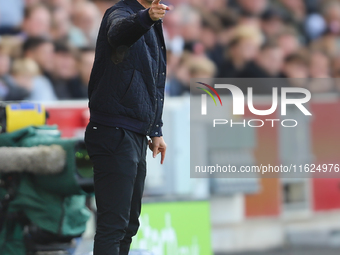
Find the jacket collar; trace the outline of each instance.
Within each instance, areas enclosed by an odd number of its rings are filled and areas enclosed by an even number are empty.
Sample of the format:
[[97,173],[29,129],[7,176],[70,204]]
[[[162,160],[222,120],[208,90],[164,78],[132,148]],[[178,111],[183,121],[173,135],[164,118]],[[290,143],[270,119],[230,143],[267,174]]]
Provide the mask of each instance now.
[[137,12],[146,8],[140,4],[137,0],[122,0],[127,4],[128,4],[131,9],[135,12]]

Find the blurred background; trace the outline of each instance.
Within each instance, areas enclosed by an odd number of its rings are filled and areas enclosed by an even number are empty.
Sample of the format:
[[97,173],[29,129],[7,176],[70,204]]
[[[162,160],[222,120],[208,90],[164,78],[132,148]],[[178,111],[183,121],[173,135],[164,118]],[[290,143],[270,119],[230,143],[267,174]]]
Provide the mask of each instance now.
[[[189,85],[192,78],[340,78],[340,1],[336,0],[167,0],[162,3],[174,6],[174,10],[167,13],[163,25],[168,59],[164,119],[164,137],[168,144],[166,163],[162,166],[148,154],[148,177],[146,185],[141,231],[134,241],[133,248],[153,251],[155,255],[166,255],[254,254],[340,254],[340,179],[330,179],[254,178],[249,180],[207,179],[190,179],[190,117]],[[87,108],[87,86],[94,59],[96,39],[102,16],[117,0],[0,0],[0,101],[29,101],[42,103],[49,113],[48,125],[57,124],[63,138],[77,138],[82,139],[89,115]],[[340,102],[339,98],[340,82],[308,83],[307,89],[317,96],[310,106],[313,111],[313,120],[305,124],[299,134],[283,133],[276,129],[264,129],[254,133],[251,144],[235,145],[234,152],[229,151],[228,159],[234,162],[269,163],[275,164],[283,161],[293,153],[301,153],[308,163],[340,163]],[[93,210],[83,237],[85,241],[75,254],[85,254],[91,249],[95,217],[94,201],[86,203]],[[285,139],[294,135],[294,144],[285,145]],[[155,236],[163,236],[162,247],[158,247],[160,242]],[[321,122],[328,123],[327,130]]]

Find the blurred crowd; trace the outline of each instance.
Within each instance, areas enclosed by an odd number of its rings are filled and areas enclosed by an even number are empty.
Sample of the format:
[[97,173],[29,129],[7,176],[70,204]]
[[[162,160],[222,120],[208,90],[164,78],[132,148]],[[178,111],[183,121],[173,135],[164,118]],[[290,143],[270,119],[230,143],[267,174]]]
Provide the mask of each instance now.
[[[163,3],[175,7],[168,12],[163,22],[164,33],[167,49],[168,68],[167,72],[166,95],[179,96],[188,93],[191,78],[302,78],[306,79],[340,77],[340,0],[164,0]],[[28,100],[47,101],[67,99],[87,99],[87,87],[94,59],[96,38],[102,17],[107,8],[111,7],[118,0],[0,0],[0,100]],[[314,82],[305,84],[313,93],[332,92],[340,92],[340,84],[329,82]]]

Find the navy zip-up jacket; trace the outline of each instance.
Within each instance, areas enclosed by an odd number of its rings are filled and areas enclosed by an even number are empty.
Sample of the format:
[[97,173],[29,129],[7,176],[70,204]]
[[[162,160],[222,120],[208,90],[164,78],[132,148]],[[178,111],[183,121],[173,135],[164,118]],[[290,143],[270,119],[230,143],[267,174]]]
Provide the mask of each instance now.
[[162,28],[162,20],[155,22],[150,18],[148,11],[136,0],[121,0],[106,11],[102,21],[97,40],[95,60],[91,75],[88,89],[90,116],[91,121],[104,125],[124,128],[151,137],[162,136],[162,115],[164,99],[164,92],[166,73],[166,51]]

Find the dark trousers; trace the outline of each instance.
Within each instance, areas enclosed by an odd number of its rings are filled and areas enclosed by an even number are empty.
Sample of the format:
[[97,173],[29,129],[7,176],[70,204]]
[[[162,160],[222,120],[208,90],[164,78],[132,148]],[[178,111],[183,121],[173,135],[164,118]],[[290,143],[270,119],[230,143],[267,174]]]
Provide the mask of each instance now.
[[121,128],[105,126],[90,122],[86,128],[85,137],[86,146],[94,168],[94,178],[95,194],[97,209],[97,226],[94,244],[94,255],[128,255],[132,238],[136,234],[139,227],[139,217],[141,209],[141,201],[144,188],[144,184],[146,173],[146,160],[147,140],[146,136]]

